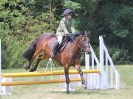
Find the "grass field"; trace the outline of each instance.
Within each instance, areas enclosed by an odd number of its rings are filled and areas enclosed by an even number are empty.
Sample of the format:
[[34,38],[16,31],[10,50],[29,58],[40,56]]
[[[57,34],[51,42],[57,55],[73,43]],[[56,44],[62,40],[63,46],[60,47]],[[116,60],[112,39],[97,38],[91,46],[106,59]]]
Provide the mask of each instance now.
[[[118,90],[113,89],[105,90],[90,90],[86,89],[86,90],[82,88],[77,88],[76,91],[72,92],[68,95],[64,92],[59,90],[59,84],[53,84],[41,85],[19,86],[15,86],[13,92],[12,90],[12,95],[8,96],[1,96],[0,99],[133,99],[133,65],[120,65],[122,66],[117,66],[117,70],[119,71],[120,75],[121,84],[121,88]],[[19,72],[26,71],[23,69],[11,69],[7,70],[2,71],[4,72]],[[30,79],[25,78],[15,78],[15,81],[18,81],[29,80]],[[33,79],[40,80],[40,77],[32,77],[30,80]],[[46,79],[48,78],[43,78]],[[56,77],[57,79],[57,76]]]

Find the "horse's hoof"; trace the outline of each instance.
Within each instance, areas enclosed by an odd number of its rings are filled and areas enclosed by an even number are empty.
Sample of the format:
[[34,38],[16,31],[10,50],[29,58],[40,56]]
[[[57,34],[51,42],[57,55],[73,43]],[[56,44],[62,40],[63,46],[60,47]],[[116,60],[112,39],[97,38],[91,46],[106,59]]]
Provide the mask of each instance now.
[[85,81],[82,82],[82,87],[85,89],[87,89],[87,82]]
[[69,96],[70,92],[71,91],[66,91],[66,95],[67,93]]
[[37,71],[33,68],[32,68],[28,71],[31,72]]
[[83,84],[82,87],[85,89],[87,89],[87,85]]
[[27,71],[30,67],[29,66],[25,66],[25,68]]

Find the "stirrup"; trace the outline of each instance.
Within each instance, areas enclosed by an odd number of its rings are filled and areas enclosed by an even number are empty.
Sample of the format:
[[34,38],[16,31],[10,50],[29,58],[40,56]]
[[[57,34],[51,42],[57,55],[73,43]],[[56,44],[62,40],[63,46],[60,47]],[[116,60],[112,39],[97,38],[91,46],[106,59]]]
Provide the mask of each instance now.
[[52,61],[52,58],[50,56],[49,61]]

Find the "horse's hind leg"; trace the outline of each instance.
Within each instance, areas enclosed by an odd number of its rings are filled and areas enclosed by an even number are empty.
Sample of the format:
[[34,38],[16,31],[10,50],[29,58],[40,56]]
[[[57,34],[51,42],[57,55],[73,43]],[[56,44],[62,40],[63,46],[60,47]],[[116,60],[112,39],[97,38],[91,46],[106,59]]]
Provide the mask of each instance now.
[[41,52],[41,48],[40,47],[36,48],[36,49],[33,56],[32,57],[31,61],[30,59],[28,65],[26,66],[25,67],[26,70],[32,68],[32,66],[31,65],[34,60],[39,54]]
[[82,81],[82,85],[84,89],[85,88],[86,90],[87,87],[86,82],[84,78],[82,70],[81,71],[80,65],[76,65],[75,67],[79,73]]
[[[41,60],[39,59],[43,56],[41,55],[39,55],[41,51],[41,47],[37,47],[33,56],[32,59],[31,63],[32,63],[34,59],[36,59],[37,56],[38,58],[36,63],[35,66],[31,66],[31,64],[30,64],[29,68],[30,66],[30,70],[28,71],[32,72],[37,70],[36,69],[38,65]],[[39,56],[40,57],[38,57],[38,56]]]
[[42,59],[42,56],[38,56],[40,57],[38,58],[36,63],[34,67],[33,65],[32,69],[31,67],[29,71],[31,72],[36,71],[36,70],[38,66],[38,65]]

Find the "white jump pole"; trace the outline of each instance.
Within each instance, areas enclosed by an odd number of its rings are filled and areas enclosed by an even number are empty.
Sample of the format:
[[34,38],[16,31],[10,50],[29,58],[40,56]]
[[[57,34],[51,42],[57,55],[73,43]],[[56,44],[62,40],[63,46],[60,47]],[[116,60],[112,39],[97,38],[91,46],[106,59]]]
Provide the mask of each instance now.
[[104,67],[104,48],[103,41],[104,43],[102,36],[99,36],[100,43],[99,41],[100,45],[99,43],[100,49],[100,65],[101,79],[101,89],[106,89],[107,88],[106,81],[106,79],[107,81],[105,72]]

